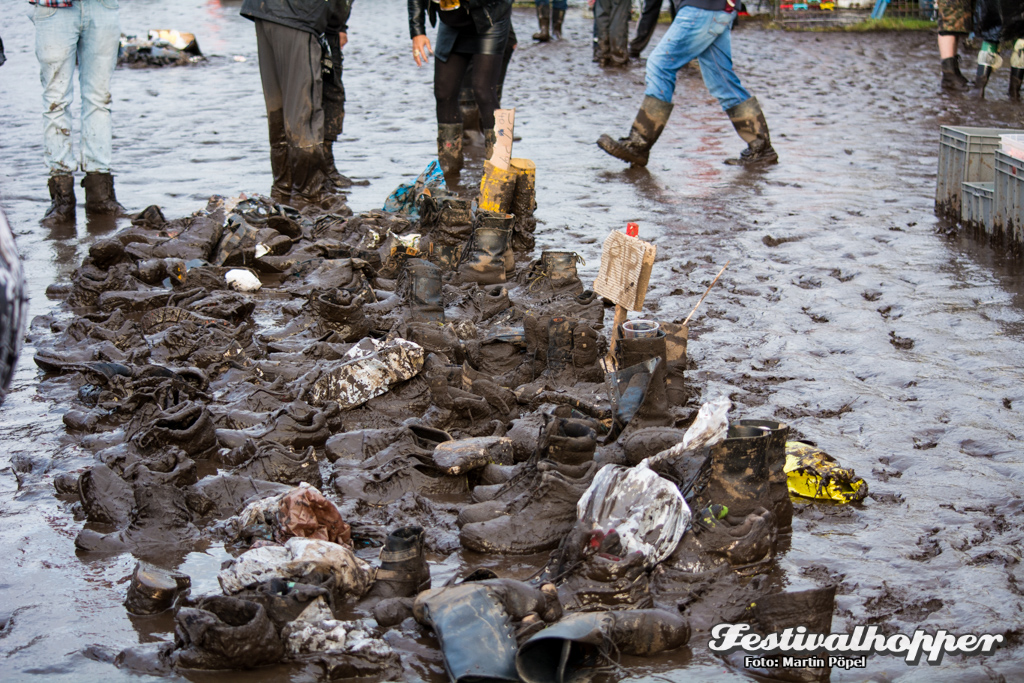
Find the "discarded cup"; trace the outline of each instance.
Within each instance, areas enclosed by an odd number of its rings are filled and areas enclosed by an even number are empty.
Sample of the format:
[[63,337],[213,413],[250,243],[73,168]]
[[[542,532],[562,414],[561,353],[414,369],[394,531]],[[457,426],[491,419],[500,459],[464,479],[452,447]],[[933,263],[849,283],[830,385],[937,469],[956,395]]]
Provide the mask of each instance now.
[[660,326],[658,322],[647,320],[636,320],[634,321],[628,321],[622,324],[622,329],[623,337],[630,339],[653,338],[658,336]]

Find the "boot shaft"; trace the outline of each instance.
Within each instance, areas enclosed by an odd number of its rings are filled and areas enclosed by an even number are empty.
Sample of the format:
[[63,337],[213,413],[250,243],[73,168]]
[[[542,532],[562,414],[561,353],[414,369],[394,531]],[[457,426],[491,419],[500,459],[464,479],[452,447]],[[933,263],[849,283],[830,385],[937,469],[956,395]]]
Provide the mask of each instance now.
[[768,433],[756,427],[737,426],[729,428],[726,439],[711,450],[711,472],[708,486],[700,499],[706,504],[720,504],[728,507],[730,517],[743,517],[760,507],[770,508],[769,494],[770,490],[767,460]]
[[572,351],[572,345],[573,341],[572,334],[574,327],[573,321],[561,316],[557,316],[550,319],[548,323],[548,340],[547,361],[548,367],[554,370],[560,370],[573,365]]
[[752,97],[747,100],[727,110],[731,122],[740,138],[748,144],[748,148],[742,152],[738,159],[730,159],[726,163],[737,165],[752,165],[776,163],[779,157],[771,145],[769,130],[764,116],[756,97]]
[[439,124],[437,142],[439,163],[444,174],[455,174],[463,168],[463,123],[454,124]]
[[407,279],[406,290],[406,295],[408,302],[414,309],[415,314],[422,319],[443,321],[443,305],[441,275],[441,269],[436,265],[422,259],[409,259],[405,264],[405,274]]
[[81,182],[81,186],[85,189],[86,207],[86,212],[105,215],[120,215],[125,213],[124,208],[117,201],[114,189],[114,180],[111,173],[87,173]]
[[477,282],[483,284],[498,284],[506,282],[506,273],[514,267],[514,254],[511,248],[512,225],[515,217],[510,214],[479,212],[477,216],[477,222],[469,241],[463,249],[458,270],[462,282]]
[[619,338],[616,344],[616,353],[619,369],[628,368],[653,358],[660,358],[667,363],[666,335],[659,329],[658,336],[647,338]]

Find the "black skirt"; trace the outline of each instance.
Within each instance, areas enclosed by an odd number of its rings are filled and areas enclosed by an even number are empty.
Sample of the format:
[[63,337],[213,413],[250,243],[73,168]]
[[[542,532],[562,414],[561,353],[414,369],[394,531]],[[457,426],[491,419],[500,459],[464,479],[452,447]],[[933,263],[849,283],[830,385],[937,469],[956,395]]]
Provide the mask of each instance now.
[[439,12],[440,18],[435,47],[435,57],[442,62],[446,62],[452,53],[497,55],[503,54],[511,26],[511,5],[507,5],[503,16],[497,20],[483,33],[478,32],[472,19],[465,8],[444,12]]

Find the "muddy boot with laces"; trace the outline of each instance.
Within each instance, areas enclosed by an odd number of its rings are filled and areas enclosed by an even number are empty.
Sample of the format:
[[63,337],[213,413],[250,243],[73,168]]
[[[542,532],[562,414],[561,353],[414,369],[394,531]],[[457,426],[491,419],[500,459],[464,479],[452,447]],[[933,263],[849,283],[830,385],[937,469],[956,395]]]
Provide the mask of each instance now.
[[564,680],[576,680],[584,676],[583,669],[617,663],[617,654],[647,656],[681,647],[689,641],[690,631],[688,622],[677,613],[659,609],[641,609],[618,611],[568,614],[557,623],[531,636],[519,649],[516,659],[517,669],[522,680],[528,683],[551,683]]
[[116,199],[114,188],[114,180],[112,174],[108,172],[104,173],[94,172],[86,174],[80,183],[85,191],[85,209],[87,214],[100,215],[108,215],[120,217],[129,215],[125,209]]
[[597,143],[600,148],[615,157],[636,166],[647,166],[650,150],[660,136],[666,125],[673,108],[672,104],[646,95],[627,137],[616,140],[608,135],[602,135]]
[[525,276],[525,283],[528,295],[539,298],[547,298],[564,295],[569,296],[579,296],[584,292],[584,288],[579,278],[576,265],[579,263],[586,264],[576,252],[566,251],[543,251],[540,258],[531,265]]
[[946,90],[955,91],[967,91],[970,87],[969,81],[962,74],[960,68],[960,55],[954,55],[956,56],[943,59],[941,63],[941,70],[942,74],[941,87]]
[[425,556],[424,543],[424,529],[418,526],[404,526],[390,532],[380,553],[380,567],[376,570],[375,581],[367,596],[383,598],[410,597],[430,588],[430,573]]
[[727,110],[730,120],[741,139],[748,144],[747,149],[743,150],[738,158],[726,160],[725,164],[755,167],[774,164],[778,162],[778,156],[771,144],[769,130],[762,111],[756,97],[752,97],[747,100]]
[[439,124],[437,142],[439,163],[444,174],[450,176],[459,172],[463,167],[463,124],[458,122],[453,124]]
[[486,213],[481,212],[477,218],[477,224],[467,244],[463,250],[457,270],[461,282],[476,282],[484,285],[505,283],[508,272],[514,270],[514,254],[511,247],[511,238],[514,216],[510,214]]
[[74,223],[76,218],[75,212],[76,200],[74,189],[74,178],[70,175],[59,175],[48,178],[48,188],[51,199],[51,204],[41,222],[43,226],[52,227]]
[[551,6],[549,3],[542,4],[537,4],[536,9],[539,27],[539,31],[533,34],[532,39],[539,42],[547,42],[551,40],[550,29],[549,31],[552,13]]

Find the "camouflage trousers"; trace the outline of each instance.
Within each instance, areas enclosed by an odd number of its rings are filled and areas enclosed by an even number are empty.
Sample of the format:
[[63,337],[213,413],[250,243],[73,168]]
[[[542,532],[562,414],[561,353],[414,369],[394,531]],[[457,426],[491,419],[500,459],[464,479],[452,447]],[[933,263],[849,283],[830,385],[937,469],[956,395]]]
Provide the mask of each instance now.
[[972,28],[973,0],[937,0],[936,5],[939,17],[938,24],[938,31],[939,35],[969,34]]

